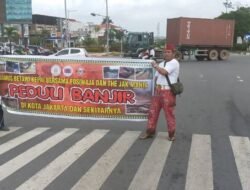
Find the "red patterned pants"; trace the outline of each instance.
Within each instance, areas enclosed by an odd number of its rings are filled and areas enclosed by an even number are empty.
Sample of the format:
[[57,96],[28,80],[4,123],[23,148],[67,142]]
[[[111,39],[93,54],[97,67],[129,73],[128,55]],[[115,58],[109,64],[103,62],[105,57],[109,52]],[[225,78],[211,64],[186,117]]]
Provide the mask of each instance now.
[[161,109],[163,109],[164,110],[164,114],[167,122],[167,127],[169,135],[170,138],[174,136],[175,134],[176,125],[175,114],[176,96],[174,96],[170,90],[166,90],[156,89],[155,95],[152,98],[151,104],[148,117],[147,129],[147,133],[150,134],[154,134],[156,130],[157,124],[157,123]]

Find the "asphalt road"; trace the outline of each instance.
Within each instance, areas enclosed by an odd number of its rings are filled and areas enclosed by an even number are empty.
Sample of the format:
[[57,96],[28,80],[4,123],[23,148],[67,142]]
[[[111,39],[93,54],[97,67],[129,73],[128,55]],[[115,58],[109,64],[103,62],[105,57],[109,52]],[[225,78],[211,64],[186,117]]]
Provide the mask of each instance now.
[[[12,128],[11,133],[1,136],[4,132],[0,133],[0,190],[23,189],[49,189],[54,190],[71,189],[93,189],[114,190],[136,189],[180,190],[184,189],[197,190],[213,189],[218,190],[250,190],[250,184],[250,105],[249,101],[250,93],[250,56],[232,55],[229,61],[209,61],[198,62],[193,60],[181,62],[181,80],[184,84],[184,93],[178,98],[176,110],[177,124],[176,142],[171,143],[166,140],[166,124],[162,114],[158,124],[158,137],[144,141],[137,140],[138,135],[145,129],[146,122],[70,120],[5,114],[5,119],[8,126],[21,128]],[[22,140],[24,134],[26,139]],[[73,145],[77,144],[74,150]]]

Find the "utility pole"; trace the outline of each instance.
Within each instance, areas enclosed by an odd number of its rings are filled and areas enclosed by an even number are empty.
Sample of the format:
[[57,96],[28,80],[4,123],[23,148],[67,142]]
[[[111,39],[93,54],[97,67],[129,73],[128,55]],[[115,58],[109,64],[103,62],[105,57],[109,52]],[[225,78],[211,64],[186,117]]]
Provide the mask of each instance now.
[[107,41],[106,46],[107,44],[106,50],[108,54],[109,52],[109,23],[108,8],[108,0],[106,0],[106,22],[107,36]]
[[67,0],[64,0],[65,14],[66,27],[65,30],[65,41],[64,46],[67,47],[68,47],[68,34],[69,36],[68,31],[68,20],[67,5]]

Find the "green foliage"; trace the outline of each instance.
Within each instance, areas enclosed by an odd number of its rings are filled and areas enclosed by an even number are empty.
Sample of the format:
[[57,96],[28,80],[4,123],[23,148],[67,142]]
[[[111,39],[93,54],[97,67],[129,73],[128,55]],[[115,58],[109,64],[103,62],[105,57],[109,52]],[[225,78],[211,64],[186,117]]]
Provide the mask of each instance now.
[[[117,42],[117,41],[121,41],[122,37],[124,36],[124,32],[119,30],[111,29],[109,31],[109,39],[111,44]],[[105,39],[106,37],[106,30],[105,32]]]
[[121,43],[117,42],[113,43],[112,43],[110,47],[110,51],[119,52],[121,51]]
[[95,45],[97,46],[89,46],[84,48],[89,52],[104,52],[105,51],[104,47],[100,46],[99,46]]
[[235,21],[235,29],[234,40],[236,43],[237,36],[241,36],[242,37],[248,32],[250,32],[250,7],[240,7],[239,9],[235,11],[231,11],[230,13],[223,13],[218,17],[216,18],[227,19],[234,19]]
[[[106,24],[106,18],[107,17],[103,18],[102,24]],[[109,23],[113,23],[112,19],[109,18],[108,21]]]
[[91,38],[90,32],[89,34],[87,34],[84,38],[84,39],[81,43],[84,48],[87,48],[85,49],[89,52],[103,52],[104,50],[104,46],[102,41],[100,40]]
[[99,25],[96,25],[94,29],[96,31],[94,32],[99,32],[101,28],[100,27]]
[[39,36],[30,36],[30,44],[35,45],[40,45],[41,39]]
[[50,31],[43,29],[41,32],[41,37],[45,39],[50,37]]
[[[111,29],[109,31],[109,41],[110,45],[111,45],[118,42],[119,43],[120,43],[124,35],[124,31],[121,30]],[[105,31],[104,36],[103,38],[99,38],[99,44],[101,44],[106,45],[106,41],[107,37],[106,38],[107,34],[107,31]]]
[[98,41],[95,39],[93,39],[89,36],[91,35],[87,35],[83,41],[83,45],[87,47],[89,46],[98,45]]
[[16,39],[16,42],[19,37],[17,30],[15,27],[5,27],[4,30],[4,36],[5,36],[7,37],[9,42],[10,42],[10,52],[12,55],[12,46],[11,42],[15,41]]
[[154,46],[155,47],[160,48],[164,48],[166,43],[166,38],[162,39],[155,39]]
[[115,30],[115,38],[120,41],[121,41],[124,35],[124,31],[120,30]]
[[16,28],[14,27],[5,27],[4,30],[4,36],[6,36],[10,42],[11,41],[12,41],[18,38],[19,36]]
[[247,51],[247,49],[249,46],[249,44],[248,43],[245,43],[241,44],[235,44],[233,48],[234,51],[242,51],[240,52],[244,51]]
[[30,44],[35,45],[46,46],[49,44],[46,41],[47,37],[48,39],[50,35],[50,31],[44,29],[40,32],[36,32],[31,34],[30,37]]

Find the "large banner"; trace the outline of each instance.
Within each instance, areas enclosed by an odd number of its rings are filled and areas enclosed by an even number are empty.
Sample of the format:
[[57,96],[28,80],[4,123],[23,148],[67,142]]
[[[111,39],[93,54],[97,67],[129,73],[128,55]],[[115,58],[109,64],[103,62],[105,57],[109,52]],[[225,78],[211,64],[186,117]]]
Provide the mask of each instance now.
[[54,57],[14,56],[0,56],[0,94],[2,97],[2,102],[9,112],[14,113],[54,117],[92,119],[138,120],[136,121],[146,120],[154,87],[153,86],[153,70],[149,61],[132,59],[101,59],[96,58],[76,59],[67,59]]

